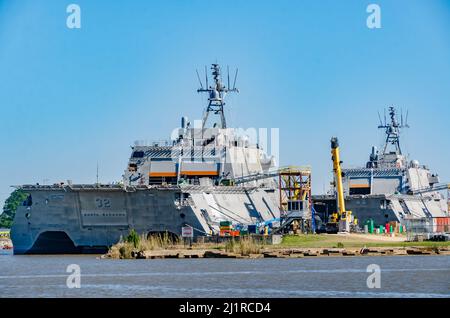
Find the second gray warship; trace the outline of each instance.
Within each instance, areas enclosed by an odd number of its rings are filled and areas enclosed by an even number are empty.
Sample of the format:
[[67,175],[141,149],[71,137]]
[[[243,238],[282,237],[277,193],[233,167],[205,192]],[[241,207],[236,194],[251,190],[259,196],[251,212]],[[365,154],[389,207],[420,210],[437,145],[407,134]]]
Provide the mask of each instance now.
[[[403,123],[403,115],[399,121],[394,107],[389,107],[389,122],[385,117],[384,122],[380,119],[379,129],[383,129],[385,133],[385,140],[381,153],[376,147],[372,147],[369,160],[364,167],[342,169],[343,179],[343,186],[345,197],[345,206],[359,219],[360,224],[372,219],[376,225],[383,225],[390,221],[397,221],[405,225],[407,220],[422,218],[429,219],[439,217],[448,217],[447,202],[440,191],[450,188],[448,184],[440,183],[439,177],[436,173],[432,173],[427,166],[419,164],[417,160],[408,161],[407,156],[403,154],[400,142],[401,129],[408,128],[407,119]],[[329,215],[336,210],[336,201],[334,193],[329,195],[313,195],[314,209],[325,223]]]

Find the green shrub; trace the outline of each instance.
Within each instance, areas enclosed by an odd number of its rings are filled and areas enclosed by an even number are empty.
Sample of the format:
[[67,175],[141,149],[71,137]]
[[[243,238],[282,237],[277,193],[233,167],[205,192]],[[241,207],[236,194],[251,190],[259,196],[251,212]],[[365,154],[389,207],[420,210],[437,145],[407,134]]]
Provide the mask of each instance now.
[[134,248],[137,248],[140,242],[140,238],[139,236],[133,228],[128,235],[126,239],[126,242],[133,244]]
[[28,198],[28,194],[24,192],[20,189],[16,189],[9,196],[4,203],[3,211],[0,215],[0,228],[11,228],[14,218],[17,209],[19,205],[22,205],[23,201]]

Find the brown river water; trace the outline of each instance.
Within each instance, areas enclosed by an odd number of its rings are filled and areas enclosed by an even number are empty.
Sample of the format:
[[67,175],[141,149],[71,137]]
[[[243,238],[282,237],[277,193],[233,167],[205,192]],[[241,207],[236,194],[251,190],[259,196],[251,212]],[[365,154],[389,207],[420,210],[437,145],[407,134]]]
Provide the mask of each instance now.
[[[16,256],[8,251],[0,251],[0,297],[202,297],[351,297],[450,297],[450,256],[393,256],[371,257],[336,257],[289,259],[181,259],[143,260],[122,260],[100,259],[95,255],[74,256],[64,255],[42,256]],[[367,279],[372,273],[366,272],[369,264],[377,264],[380,269],[380,288],[368,288]],[[66,283],[70,274],[66,271],[69,264],[76,264],[80,270],[79,288],[69,288]]]

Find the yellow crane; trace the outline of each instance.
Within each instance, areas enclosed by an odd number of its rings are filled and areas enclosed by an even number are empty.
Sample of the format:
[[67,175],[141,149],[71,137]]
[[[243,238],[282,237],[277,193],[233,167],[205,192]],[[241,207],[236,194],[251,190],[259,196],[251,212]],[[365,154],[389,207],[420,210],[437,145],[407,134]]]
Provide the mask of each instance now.
[[335,136],[331,140],[331,150],[333,165],[333,169],[335,181],[336,194],[337,198],[337,211],[330,216],[329,225],[339,228],[339,232],[350,232],[350,225],[353,221],[352,212],[346,210],[345,205],[344,193],[342,181],[342,173],[341,166],[340,153],[338,140]]

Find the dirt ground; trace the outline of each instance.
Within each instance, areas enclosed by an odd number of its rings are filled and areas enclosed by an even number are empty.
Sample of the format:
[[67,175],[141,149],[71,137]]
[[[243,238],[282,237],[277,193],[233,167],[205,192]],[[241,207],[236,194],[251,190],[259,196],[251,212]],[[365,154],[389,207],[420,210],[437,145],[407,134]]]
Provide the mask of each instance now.
[[352,239],[364,241],[386,242],[402,242],[406,241],[406,236],[402,235],[398,235],[393,237],[386,235],[363,234],[357,233],[352,233],[350,234],[335,234],[335,236],[340,237],[346,237]]

